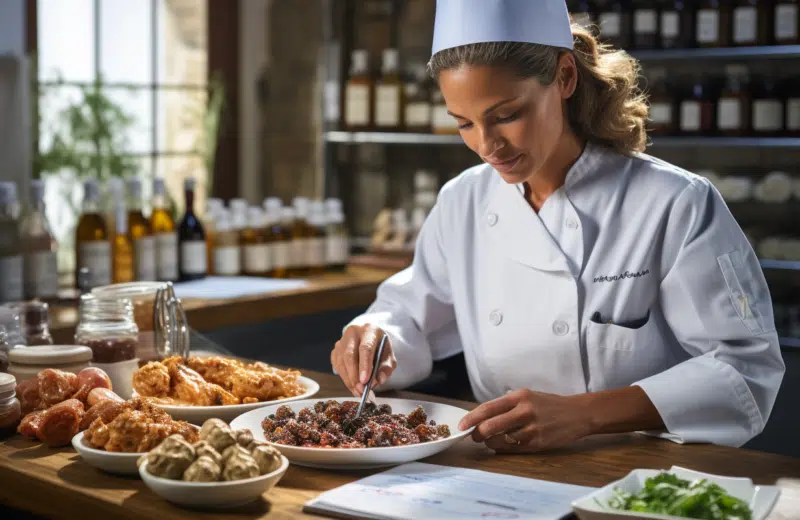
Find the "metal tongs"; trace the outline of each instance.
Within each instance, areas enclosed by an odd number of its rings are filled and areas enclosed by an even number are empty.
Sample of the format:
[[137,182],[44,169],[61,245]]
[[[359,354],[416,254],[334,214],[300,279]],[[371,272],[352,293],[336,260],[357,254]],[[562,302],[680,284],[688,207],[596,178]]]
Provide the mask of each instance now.
[[359,406],[354,417],[351,419],[346,419],[342,425],[342,429],[346,434],[350,435],[354,434],[356,429],[353,425],[357,419],[359,419],[362,413],[363,409],[368,397],[372,393],[371,388],[381,362],[382,354],[387,337],[387,333],[384,333],[379,344],[374,360],[372,371],[369,380],[364,389]]

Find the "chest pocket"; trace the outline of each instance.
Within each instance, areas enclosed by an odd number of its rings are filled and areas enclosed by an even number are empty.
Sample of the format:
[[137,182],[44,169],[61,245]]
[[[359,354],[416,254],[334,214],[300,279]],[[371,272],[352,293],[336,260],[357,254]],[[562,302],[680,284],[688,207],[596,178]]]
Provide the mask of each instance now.
[[585,346],[589,371],[588,384],[590,391],[599,391],[624,387],[669,368],[675,361],[662,336],[653,314],[648,312],[647,318],[626,323],[627,326],[611,323],[599,323],[590,320],[586,325]]
[[719,256],[717,260],[726,283],[730,300],[740,318],[752,333],[757,334],[775,331],[775,325],[771,311],[771,301],[766,284],[753,278],[760,272],[760,266],[758,272],[753,266],[758,265],[754,255],[745,253],[740,250],[736,250],[730,253]]

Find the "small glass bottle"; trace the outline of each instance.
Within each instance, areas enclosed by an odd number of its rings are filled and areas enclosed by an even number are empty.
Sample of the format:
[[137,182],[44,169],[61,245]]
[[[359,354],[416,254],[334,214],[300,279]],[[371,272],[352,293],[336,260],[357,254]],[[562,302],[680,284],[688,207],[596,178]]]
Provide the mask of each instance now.
[[76,285],[78,281],[81,268],[87,268],[86,284],[89,289],[99,286],[111,284],[112,272],[111,237],[104,218],[99,206],[99,187],[96,179],[89,179],[84,182],[84,196],[82,212],[76,230]]
[[730,5],[726,2],[722,2],[719,0],[701,0],[698,5],[696,17],[696,28],[695,32],[696,42],[699,47],[725,47],[729,45],[731,33],[731,18]]
[[18,301],[23,298],[23,257],[21,248],[19,214],[19,206],[17,198],[17,185],[12,182],[0,182],[0,303]]
[[376,129],[383,131],[397,131],[402,127],[403,103],[403,94],[402,83],[399,73],[399,55],[397,49],[388,48],[383,51],[382,70],[381,76],[375,83],[374,119]]
[[340,199],[330,199],[326,200],[327,221],[326,244],[326,260],[327,268],[332,271],[345,271],[349,258],[349,241],[347,229],[345,225],[345,218],[342,209],[342,203]]
[[800,136],[800,76],[793,75],[782,80],[781,85],[781,90],[785,99],[785,135],[795,137]]
[[241,261],[239,231],[235,227],[230,212],[225,209],[220,209],[216,215],[216,239],[213,246],[213,269],[215,274],[221,276],[238,276],[241,272]]
[[194,178],[188,178],[184,180],[185,202],[185,214],[178,227],[179,249],[179,277],[181,281],[197,280],[205,278],[207,274],[207,247],[206,236],[203,225],[195,214],[194,207],[196,182]]
[[800,43],[800,0],[777,0],[775,4],[774,19],[775,19],[774,30],[774,41],[776,45],[792,45]]
[[633,12],[632,31],[633,47],[637,49],[651,49],[659,47],[659,13],[653,0],[638,0],[633,2]]
[[752,131],[755,136],[778,136],[784,133],[784,117],[785,109],[775,80],[766,76],[761,76],[753,82],[756,87],[753,92],[752,113]]
[[293,202],[295,213],[295,217],[292,229],[292,239],[290,249],[291,263],[293,267],[290,270],[290,276],[301,277],[309,274],[309,244],[314,232],[308,222],[309,210],[308,199],[304,197],[296,197]]
[[427,81],[428,76],[424,65],[416,65],[412,70],[411,74],[404,86],[404,128],[407,132],[426,133],[431,133],[431,125],[432,109],[430,93]]
[[134,276],[136,281],[156,281],[156,247],[150,222],[145,217],[142,210],[142,186],[140,178],[132,177],[127,180],[128,194],[128,236],[134,251]]
[[128,283],[135,280],[134,257],[134,248],[128,226],[128,212],[121,193],[114,197],[114,202],[115,228],[112,237],[112,277],[113,283]]
[[601,40],[619,49],[627,49],[631,46],[632,19],[630,2],[627,0],[605,0],[599,11],[599,33]]
[[690,79],[686,93],[680,103],[679,109],[680,133],[683,135],[707,135],[713,132],[715,125],[715,104],[712,98],[710,86],[701,79]]
[[40,301],[31,301],[19,305],[24,325],[24,333],[27,346],[53,345],[53,340],[49,327],[49,319],[48,304]]
[[650,80],[650,106],[649,110],[650,132],[654,135],[673,135],[677,129],[677,106],[675,97],[671,92],[667,78],[666,70],[661,68],[655,68],[650,70],[648,76]]
[[2,327],[6,335],[5,338],[10,347],[13,348],[19,345],[26,346],[27,342],[24,331],[22,311],[18,304],[0,306],[0,327]]
[[215,274],[214,263],[214,254],[216,238],[216,225],[219,212],[225,209],[222,199],[212,197],[206,200],[206,211],[202,220],[206,238],[207,264],[207,274],[211,275]]
[[250,276],[265,277],[271,272],[271,259],[265,231],[265,224],[261,208],[255,206],[248,208],[248,224],[246,229],[241,232],[241,240],[243,251],[243,274]]
[[368,55],[366,50],[357,49],[352,52],[350,73],[345,88],[344,127],[350,131],[365,130],[370,128],[372,121],[371,107],[372,85],[369,76]]
[[22,221],[21,230],[24,255],[24,291],[26,299],[40,298],[44,299],[57,298],[59,283],[57,264],[57,243],[52,233],[50,225],[47,219],[44,198],[44,181],[34,179],[31,183],[31,206]]
[[168,210],[166,187],[162,178],[155,178],[153,184],[152,212],[150,216],[151,230],[155,239],[156,265],[156,276],[159,281],[177,281],[179,277],[178,266],[178,242],[175,222]]
[[732,27],[731,38],[733,45],[740,46],[770,45],[772,41],[773,31],[772,21],[773,11],[771,3],[760,0],[736,0],[732,13]]
[[436,134],[459,134],[458,121],[449,114],[444,97],[441,91],[438,87],[434,87],[431,95],[432,105],[432,131]]
[[726,80],[717,103],[717,129],[720,134],[731,136],[742,136],[748,134],[750,127],[750,119],[751,99],[748,89],[748,71],[746,67],[739,65],[730,65],[725,67]]
[[309,207],[309,216],[308,220],[311,232],[308,240],[309,266],[309,272],[313,275],[318,275],[324,273],[326,265],[326,234],[327,218],[325,214],[325,207],[323,201],[312,201]]
[[694,47],[695,43],[694,33],[696,28],[695,19],[695,12],[689,0],[671,0],[666,2],[660,14],[661,47],[665,49],[678,48],[687,48]]
[[293,207],[283,207],[280,211],[279,218],[272,222],[272,226],[270,234],[272,238],[271,244],[271,248],[273,263],[273,269],[271,273],[271,277],[276,278],[288,278],[290,272],[293,268],[292,257],[292,231],[294,226],[295,212]]

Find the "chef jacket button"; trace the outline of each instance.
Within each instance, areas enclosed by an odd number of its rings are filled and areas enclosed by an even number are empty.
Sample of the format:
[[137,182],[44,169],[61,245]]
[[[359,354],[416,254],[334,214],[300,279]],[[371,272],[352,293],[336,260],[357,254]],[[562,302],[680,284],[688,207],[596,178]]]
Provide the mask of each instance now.
[[569,330],[568,324],[564,321],[558,320],[553,323],[552,329],[554,333],[559,336],[563,336],[567,334]]
[[489,226],[493,226],[497,223],[498,219],[498,215],[495,213],[489,213],[487,216],[487,222]]
[[576,229],[578,228],[578,224],[577,220],[571,217],[570,217],[566,220],[566,224],[569,229]]
[[493,311],[489,313],[489,320],[491,324],[497,326],[501,324],[503,318],[502,313],[496,310]]

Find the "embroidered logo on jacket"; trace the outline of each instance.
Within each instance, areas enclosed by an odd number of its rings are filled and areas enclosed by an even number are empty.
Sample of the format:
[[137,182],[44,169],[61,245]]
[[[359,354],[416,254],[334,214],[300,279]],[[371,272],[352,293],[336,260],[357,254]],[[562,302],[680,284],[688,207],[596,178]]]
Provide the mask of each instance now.
[[645,270],[637,272],[633,272],[626,271],[623,273],[618,275],[594,277],[594,283],[603,282],[613,282],[629,278],[638,278],[649,274],[650,273],[649,269],[645,269]]

